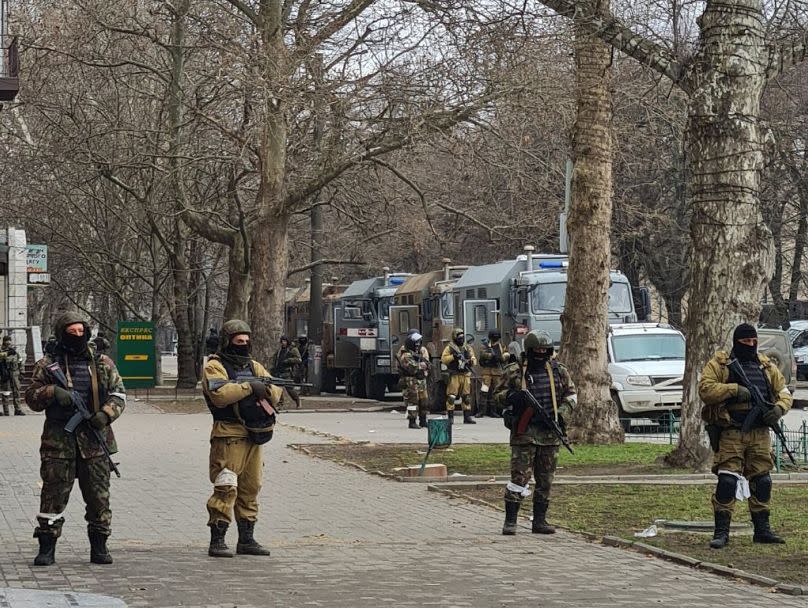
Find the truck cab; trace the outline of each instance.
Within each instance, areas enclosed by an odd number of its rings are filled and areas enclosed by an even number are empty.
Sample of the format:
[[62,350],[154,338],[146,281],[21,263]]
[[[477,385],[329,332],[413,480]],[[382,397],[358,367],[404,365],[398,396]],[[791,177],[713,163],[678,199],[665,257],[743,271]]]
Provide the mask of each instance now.
[[388,389],[392,390],[398,381],[398,375],[391,367],[390,340],[390,310],[396,290],[410,275],[406,273],[390,273],[386,271],[383,276],[355,281],[343,293],[338,305],[334,308],[334,368],[345,370],[346,394],[362,398],[382,399]]
[[681,409],[685,360],[685,338],[681,332],[665,324],[640,323],[610,325],[608,336],[608,370],[612,380],[611,397],[618,407],[619,417],[625,431],[629,431],[635,418],[650,419],[656,423],[664,423],[671,419],[671,413]]

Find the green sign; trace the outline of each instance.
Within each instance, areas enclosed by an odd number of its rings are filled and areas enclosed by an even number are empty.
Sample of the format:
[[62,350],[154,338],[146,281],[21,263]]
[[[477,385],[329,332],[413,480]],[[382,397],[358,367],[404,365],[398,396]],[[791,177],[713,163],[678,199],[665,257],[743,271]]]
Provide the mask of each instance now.
[[153,322],[133,322],[119,321],[117,325],[117,366],[126,388],[154,388],[156,379],[156,356],[154,326]]

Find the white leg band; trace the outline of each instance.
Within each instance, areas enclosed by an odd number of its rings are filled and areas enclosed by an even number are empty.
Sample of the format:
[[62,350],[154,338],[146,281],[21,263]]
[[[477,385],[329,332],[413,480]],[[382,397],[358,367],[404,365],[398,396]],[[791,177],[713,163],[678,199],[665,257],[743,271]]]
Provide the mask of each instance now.
[[236,473],[226,468],[224,468],[216,477],[214,481],[214,486],[220,486],[237,487],[237,477]]
[[749,482],[744,476],[728,470],[717,470],[718,475],[724,474],[736,477],[738,481],[736,485],[736,500],[743,501],[751,497],[751,492]]
[[49,526],[53,526],[59,519],[64,520],[64,512],[58,514],[50,513],[41,513],[41,512],[37,514],[37,519],[46,519]]
[[515,493],[520,494],[522,497],[526,497],[530,495],[531,491],[529,487],[529,483],[524,486],[520,486],[516,484],[511,481],[510,480],[506,486],[506,490]]

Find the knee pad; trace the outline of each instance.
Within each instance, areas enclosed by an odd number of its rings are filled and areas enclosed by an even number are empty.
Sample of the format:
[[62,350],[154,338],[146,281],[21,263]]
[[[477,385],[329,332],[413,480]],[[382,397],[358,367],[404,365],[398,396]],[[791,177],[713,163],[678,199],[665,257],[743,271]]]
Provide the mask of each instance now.
[[718,476],[718,482],[715,493],[716,499],[719,502],[723,504],[728,504],[735,500],[736,492],[736,488],[738,480],[734,475],[720,474]]
[[765,473],[750,480],[750,487],[751,493],[759,502],[768,503],[771,497],[772,483],[772,479],[769,473]]

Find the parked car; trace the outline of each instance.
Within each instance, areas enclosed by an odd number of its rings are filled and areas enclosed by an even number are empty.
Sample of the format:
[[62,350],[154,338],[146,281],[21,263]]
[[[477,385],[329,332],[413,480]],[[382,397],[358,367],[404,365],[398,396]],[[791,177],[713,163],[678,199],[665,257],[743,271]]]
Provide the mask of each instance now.
[[796,367],[796,375],[798,380],[803,380],[808,379],[808,329],[796,327],[790,327],[787,332],[790,339],[795,359]]
[[[796,389],[798,370],[798,364],[795,358],[795,354],[789,334],[792,330],[787,331],[778,329],[762,328],[757,328],[758,336],[758,352],[767,356],[776,364],[785,378],[786,384],[793,395]],[[728,335],[725,343],[727,350],[731,349],[733,329]]]
[[664,423],[671,418],[671,412],[681,409],[683,387],[682,382],[685,363],[685,339],[682,333],[667,324],[639,323],[610,325],[608,337],[608,370],[612,379],[611,397],[616,403],[624,430],[629,431],[632,425],[632,418],[642,418]]

